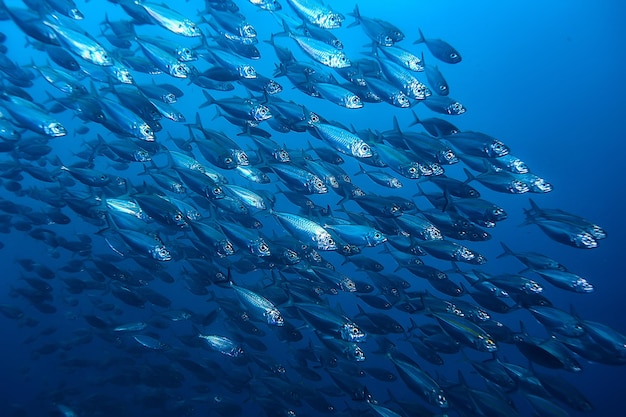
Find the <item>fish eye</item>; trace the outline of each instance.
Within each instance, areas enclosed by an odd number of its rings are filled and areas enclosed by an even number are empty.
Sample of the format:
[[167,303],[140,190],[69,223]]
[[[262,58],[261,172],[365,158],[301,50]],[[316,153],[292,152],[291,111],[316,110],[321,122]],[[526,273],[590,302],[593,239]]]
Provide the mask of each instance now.
[[231,164],[233,162],[232,158],[228,157],[224,159],[224,162],[227,164]]
[[177,213],[174,217],[175,220],[178,221],[182,219],[184,217],[179,213]]
[[318,181],[317,183],[316,181],[316,185],[319,187],[322,187],[323,186],[323,182],[322,181]]
[[217,187],[213,188],[212,193],[215,194],[221,194],[222,190],[220,189],[222,188]]
[[458,56],[457,54],[453,52],[453,53],[450,54],[450,58],[457,58]]
[[409,173],[413,174],[418,171],[417,170],[415,167],[414,167],[412,167],[408,169]]
[[443,85],[440,85],[439,88],[441,91],[445,91],[447,90],[447,86]]
[[100,179],[102,180],[106,180],[107,178],[108,177],[104,174],[102,174],[101,176],[100,174]]
[[374,236],[376,239],[380,238],[381,236],[381,234],[379,233],[375,233]]
[[264,252],[268,250],[270,248],[265,244],[261,244],[259,247],[260,250]]

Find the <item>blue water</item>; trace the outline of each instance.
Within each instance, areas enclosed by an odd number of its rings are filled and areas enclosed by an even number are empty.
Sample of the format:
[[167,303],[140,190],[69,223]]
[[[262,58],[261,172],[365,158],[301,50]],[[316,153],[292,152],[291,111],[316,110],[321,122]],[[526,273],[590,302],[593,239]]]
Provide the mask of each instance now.
[[[603,323],[626,334],[622,256],[626,224],[623,213],[621,164],[626,150],[621,116],[626,111],[623,48],[626,37],[624,5],[616,1],[445,2],[400,0],[391,2],[359,1],[360,14],[393,22],[407,34],[399,46],[424,54],[430,65],[436,62],[423,45],[413,45],[419,26],[427,37],[445,39],[461,52],[464,61],[455,65],[437,63],[450,85],[450,95],[469,108],[464,115],[446,118],[462,130],[480,131],[500,139],[535,172],[555,186],[550,194],[505,195],[477,186],[484,198],[503,206],[509,217],[490,231],[494,236],[489,242],[464,242],[490,260],[483,268],[490,273],[518,272],[522,265],[512,258],[497,259],[501,240],[517,251],[536,251],[550,256],[595,285],[593,294],[575,294],[546,286],[546,294],[555,306],[568,311],[571,305],[583,319]],[[150,319],[166,309],[147,304],[143,309],[127,306],[106,291],[87,291],[77,295],[68,294],[60,278],[71,276],[88,279],[87,272],[74,274],[58,271],[52,284],[56,314],[42,314],[23,298],[11,296],[13,288],[26,286],[19,277],[28,275],[15,260],[29,257],[55,270],[81,257],[60,248],[56,250],[13,228],[0,237],[4,270],[0,284],[0,303],[19,306],[33,323],[1,317],[0,368],[2,372],[1,415],[57,415],[57,403],[69,406],[81,416],[128,415],[217,415],[216,395],[244,407],[243,415],[261,415],[255,395],[260,395],[263,371],[258,365],[236,366],[218,353],[185,345],[178,337],[193,335],[190,322],[166,322],[167,328],[150,327],[172,349],[158,353],[143,348],[126,335],[112,341],[88,325],[82,315],[94,314],[118,323]],[[574,249],[549,240],[535,225],[522,226],[530,195],[541,207],[559,208],[594,221],[609,232],[594,250]],[[588,415],[620,415],[626,390],[624,368],[588,362],[579,357],[584,371],[575,374],[533,366],[537,371],[558,374],[579,388],[595,407]],[[369,128],[381,131],[391,129],[393,116],[409,131],[410,111],[396,109],[385,103],[367,104],[360,110],[349,110],[302,94],[283,77],[276,79],[285,87],[279,97],[301,103],[324,117],[361,130]],[[218,307],[208,296],[196,296],[187,290],[183,273],[184,260],[176,258],[166,266],[177,282],[169,284],[153,279],[148,286],[170,297],[173,309],[186,308],[202,316]],[[317,390],[334,386],[327,377],[320,383],[308,383],[290,370],[290,358],[310,341],[321,346],[310,329],[301,327],[305,339],[293,344],[280,343],[267,324],[257,323],[268,335],[262,339],[269,351],[248,353],[270,362],[282,361],[292,382]],[[205,126],[233,136],[240,131],[215,115],[214,107],[197,108],[204,99],[198,87],[162,74],[152,78],[157,82],[174,84],[186,92],[175,105],[191,122],[198,110]],[[183,356],[201,363],[219,362],[226,372],[251,376],[253,382],[239,392],[229,392],[220,380],[204,384],[173,360]],[[109,382],[114,376],[144,374],[153,366],[170,364],[185,377],[180,386],[157,388],[133,382],[121,386]],[[46,55],[24,45],[24,36],[11,21],[1,21],[0,31],[6,34],[7,56],[21,65],[46,64]],[[56,116],[69,130],[67,137],[51,139],[48,143],[66,165],[80,161],[75,155],[85,148],[84,140],[73,132],[82,122],[68,111]],[[87,223],[66,207],[62,212],[72,218],[71,224],[43,226],[73,241],[79,232],[92,237],[94,254],[116,256],[96,233],[100,228]],[[444,366],[422,365],[438,381],[456,381],[460,369],[475,389],[485,387],[479,376],[473,373],[461,354],[445,356]],[[127,18],[119,6],[105,1],[76,2],[86,18],[78,24],[97,36],[96,27],[106,12],[111,20]],[[347,55],[355,60],[369,52],[368,40],[360,27],[346,28],[353,18],[347,17],[344,27],[333,32],[343,41]],[[381,403],[388,398],[387,389],[403,400],[426,404],[399,381],[387,384],[367,376],[360,379]],[[236,3],[263,40],[281,29],[270,15],[241,0]],[[526,311],[493,316],[516,331],[523,320],[532,334],[544,338],[549,335]],[[96,158],[96,169],[124,177],[135,186],[147,180],[140,163],[124,171],[115,171],[104,157]],[[261,60],[252,62],[259,73],[270,77],[278,60],[270,45],[260,41]],[[163,128],[156,140],[173,150],[177,149],[167,136],[187,137],[187,127],[162,119]],[[361,345],[367,356],[366,365],[395,370],[371,339]],[[305,148],[307,140],[319,145],[308,133],[279,134],[260,124],[290,149]],[[328,298],[331,306],[341,305],[348,317],[357,313],[357,297],[343,293]],[[324,254],[338,269],[356,279],[367,280],[366,276],[336,254]],[[40,211],[47,209],[47,204],[0,189],[1,197]],[[28,92],[42,103],[48,92],[57,97],[63,94],[39,78]],[[367,410],[366,404],[350,401],[349,396],[327,396],[337,409]],[[194,21],[204,2],[167,2]],[[525,366],[527,362],[512,345],[502,345],[500,357]],[[390,272],[396,264],[378,248],[365,248],[363,254],[380,260]],[[449,298],[407,272],[397,272],[413,283],[411,290],[427,289],[441,298]],[[235,274],[233,279],[253,288],[263,273]],[[156,26],[141,26],[136,32],[181,40]],[[52,186],[23,175],[22,188],[46,190]],[[391,193],[411,199],[417,190],[411,180],[403,179],[404,188]],[[352,179],[365,190],[390,194],[362,176]],[[531,415],[531,409],[518,392],[511,395],[521,415]],[[93,365],[72,369],[62,365],[67,359],[93,360]],[[301,60],[309,61],[292,39],[279,39]],[[217,99],[248,94],[241,85],[231,92],[211,92]],[[109,135],[103,127],[91,123],[85,140],[94,140],[96,133]],[[339,197],[333,194],[310,197],[318,203],[334,205]],[[320,415],[306,401],[295,409],[299,415]],[[354,2],[334,2],[332,7],[348,16]],[[408,329],[409,316],[394,309],[387,311]],[[259,215],[266,229],[282,231],[270,216]],[[276,211],[294,211],[298,209],[279,196]],[[86,344],[75,343],[78,329],[93,333]],[[420,104],[413,108],[422,117],[441,117]],[[229,332],[221,317],[206,332]],[[448,175],[464,179],[462,164],[447,168]],[[350,175],[358,170],[357,163],[346,156],[345,169]],[[252,186],[235,174],[222,171],[235,184]],[[448,270],[450,265],[427,256],[426,263]],[[417,358],[409,345],[392,335],[406,354]],[[98,310],[95,302],[114,303],[114,311]],[[161,234],[167,244],[185,236],[180,234]],[[467,355],[480,361],[489,355],[465,349]],[[121,260],[118,266],[140,272],[135,263]],[[41,346],[57,344],[53,353],[37,353]],[[430,208],[425,198],[414,197],[418,208]],[[149,82],[150,76],[132,72],[141,83]],[[203,70],[210,66],[202,59],[192,64]],[[10,7],[24,7],[19,1],[4,1]],[[216,294],[228,296],[224,290],[209,285]],[[274,184],[254,187],[275,192]],[[347,208],[360,213],[358,205],[349,202]],[[45,328],[56,328],[53,334],[41,334]],[[69,305],[69,298],[78,299],[78,306]],[[283,1],[283,12],[294,14]],[[11,160],[10,154],[2,154],[1,161]],[[183,40],[193,47],[197,40]],[[277,403],[287,401],[274,394]],[[583,415],[569,408],[570,415]],[[97,38],[108,49],[106,40]]]

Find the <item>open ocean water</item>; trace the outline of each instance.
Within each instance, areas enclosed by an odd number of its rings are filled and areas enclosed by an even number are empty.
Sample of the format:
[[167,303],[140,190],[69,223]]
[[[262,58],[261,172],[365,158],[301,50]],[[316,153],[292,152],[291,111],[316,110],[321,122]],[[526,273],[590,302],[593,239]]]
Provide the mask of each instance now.
[[[117,163],[97,150],[88,169],[124,179],[128,187],[88,187],[58,167],[84,167],[98,135],[111,142],[116,136],[98,123],[86,122],[67,110],[53,115],[66,127],[68,135],[51,139],[23,128],[15,148],[4,147],[0,157],[2,217],[0,294],[2,339],[0,346],[0,416],[128,416],[383,415],[382,405],[401,415],[513,415],[510,407],[488,408],[487,398],[516,408],[519,415],[621,415],[626,389],[626,348],[607,352],[618,364],[598,363],[572,353],[582,370],[551,369],[522,355],[514,343],[498,341],[498,359],[544,374],[558,376],[578,389],[594,408],[579,412],[553,396],[546,401],[560,409],[533,409],[518,382],[514,390],[492,388],[469,364],[493,357],[461,343],[459,353],[440,353],[445,363],[436,366],[420,357],[409,343],[426,333],[412,328],[410,319],[431,329],[438,323],[426,309],[409,315],[398,308],[378,310],[337,286],[307,281],[285,265],[265,270],[261,257],[244,256],[245,246],[223,260],[210,253],[192,265],[203,254],[189,228],[178,228],[151,221],[144,230],[157,231],[173,259],[160,263],[117,242],[112,245],[126,256],[120,256],[106,244],[118,232],[106,231],[107,221],[86,218],[66,203],[79,197],[100,202],[97,210],[106,211],[105,198],[129,198],[146,184],[144,194],[163,191],[145,169],[166,174],[168,151],[185,152],[177,146],[190,136],[186,124],[161,118],[155,142],[165,148],[147,144],[159,169],[142,162]],[[283,76],[274,78],[284,89],[276,96],[305,106],[325,119],[359,131],[389,132],[395,116],[403,132],[425,131],[421,126],[411,126],[413,109],[421,118],[440,117],[464,131],[479,131],[499,139],[535,173],[553,185],[551,193],[515,195],[493,191],[475,181],[471,183],[485,199],[502,207],[509,216],[488,231],[492,239],[482,242],[455,241],[485,256],[486,265],[458,264],[466,272],[475,268],[493,275],[518,273],[525,267],[512,257],[497,258],[503,242],[516,252],[536,252],[547,255],[593,284],[594,292],[582,294],[555,288],[531,270],[521,274],[540,283],[553,306],[626,335],[623,242],[626,231],[621,167],[626,149],[622,117],[626,109],[624,4],[616,1],[488,2],[401,0],[388,2],[358,1],[361,16],[393,23],[406,35],[397,45],[423,57],[428,65],[436,65],[449,83],[450,95],[468,109],[456,117],[436,113],[414,99],[412,109],[399,109],[387,103],[365,103],[361,109],[346,109],[321,98],[307,96]],[[289,292],[302,283],[325,291],[317,303],[358,322],[359,308],[397,320],[405,330],[398,334],[368,334],[367,341],[358,344],[367,357],[362,363],[348,360],[321,342],[320,336],[342,344],[332,330],[317,335],[293,306],[303,301]],[[609,235],[593,249],[578,249],[549,239],[536,225],[523,225],[530,196],[540,208],[560,209],[599,224]],[[130,69],[137,84],[168,83],[185,92],[173,105],[192,124],[198,112],[204,127],[224,133],[252,155],[257,153],[256,143],[216,112],[217,105],[200,106],[205,100],[201,87],[165,74],[151,75]],[[211,282],[211,270],[226,273],[230,262],[233,282],[273,300],[299,340],[287,341],[278,327],[252,319],[249,305],[238,302],[233,289]],[[429,193],[442,192],[425,178],[409,179],[383,168],[401,179],[404,187],[394,190],[377,185],[364,175],[357,176],[359,161],[345,154],[343,168],[363,191],[393,201],[397,197],[413,200],[419,211],[433,208],[414,183]],[[118,52],[101,34],[102,22],[130,19],[119,4],[102,0],[75,1],[85,18],[75,23],[114,56],[144,56],[134,40],[130,49]],[[239,11],[256,30],[261,59],[247,61],[259,73],[271,78],[279,61],[268,39],[283,29],[275,16],[246,1],[237,0]],[[59,67],[9,19],[0,21],[5,56],[19,66]],[[405,383],[389,356],[406,355],[442,387],[450,407],[438,409]],[[234,184],[275,196],[274,211],[300,214],[323,225],[333,220],[304,211],[276,191],[288,186],[270,170],[270,184],[254,184],[230,170],[212,167]],[[362,26],[348,27],[355,2],[326,2],[345,17],[342,27],[333,30],[351,61],[373,57]],[[403,268],[383,251],[387,244],[362,248],[361,254],[383,264],[382,276],[398,276],[412,284],[405,292],[427,292],[437,300],[455,300]],[[266,120],[257,124],[297,159],[308,145],[332,149],[308,132],[276,132]],[[521,321],[536,340],[548,340],[552,334],[522,307],[505,314],[490,312],[491,316],[518,333]],[[321,252],[345,276],[374,286],[373,296],[384,292],[367,273],[336,252]],[[31,68],[34,80],[25,90],[49,112],[55,103],[48,98],[66,96]],[[437,60],[419,39],[418,27],[428,39],[443,39],[459,51],[463,61],[451,65]],[[204,1],[169,2],[163,4],[197,23],[204,34],[214,33],[200,15],[209,20]],[[193,330],[235,339],[245,353],[236,359],[210,349]],[[163,193],[194,205],[208,224],[222,224],[224,217],[203,197],[190,190],[185,194]],[[158,36],[196,49],[200,39],[181,37],[155,24],[134,26],[139,36]],[[270,244],[286,232],[267,211],[252,210]],[[328,205],[336,218],[349,219],[337,204],[341,197],[332,189],[324,195],[307,195],[322,209]],[[109,84],[74,73],[90,95],[113,98]],[[449,264],[430,255],[420,259],[448,273],[452,281],[471,287]],[[217,101],[248,96],[246,88],[235,80],[231,91],[207,90]],[[276,44],[290,49],[300,63],[314,63],[291,38],[275,37]],[[55,177],[50,183],[27,174],[23,165],[39,167]],[[449,177],[466,180],[463,162],[443,167]],[[114,332],[116,325],[145,321],[147,328],[137,332]],[[49,145],[44,155],[33,157],[26,145]],[[352,198],[343,205],[349,213],[366,213]],[[212,65],[203,57],[188,64],[203,72]],[[144,335],[164,345],[146,347],[133,336]],[[389,371],[395,380],[383,383],[372,368]],[[212,166],[194,144],[191,154],[205,166]],[[365,387],[373,404],[351,398]],[[397,346],[386,353],[380,350],[385,336]],[[21,1],[3,1],[12,10],[27,8]],[[158,306],[145,287],[167,298]],[[297,16],[285,0],[280,0],[284,15]],[[57,243],[62,240],[81,243],[71,250]],[[6,111],[7,100],[0,101],[2,118],[13,119]],[[0,72],[3,87],[13,85],[6,72]],[[47,1],[29,1],[45,13]],[[123,277],[102,268],[116,266]],[[457,299],[476,304],[467,293]],[[354,392],[336,383],[345,380]],[[366,139],[375,148],[375,134]],[[61,221],[57,209],[70,221]],[[460,373],[468,385],[459,385]],[[426,83],[423,72],[415,76]]]

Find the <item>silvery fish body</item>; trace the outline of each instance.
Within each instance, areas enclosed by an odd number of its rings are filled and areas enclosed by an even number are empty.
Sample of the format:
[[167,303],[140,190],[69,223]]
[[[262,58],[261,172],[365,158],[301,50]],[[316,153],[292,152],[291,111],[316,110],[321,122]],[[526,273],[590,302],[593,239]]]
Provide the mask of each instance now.
[[324,5],[321,1],[315,0],[286,0],[293,8],[300,17],[314,25],[326,29],[333,29],[341,27],[342,22],[344,18],[340,13],[336,13],[329,7]]
[[201,36],[201,32],[197,25],[193,22],[179,13],[166,6],[136,0],[134,4],[140,7],[159,25],[173,33],[189,37],[196,37]]
[[361,158],[368,158],[372,156],[372,151],[369,145],[358,136],[340,127],[323,123],[313,123],[313,128],[323,140],[329,143],[332,147],[345,154]]
[[290,234],[298,239],[302,242],[308,245],[312,245],[319,250],[336,250],[337,246],[331,235],[319,224],[305,217],[290,213],[271,211],[275,218]]
[[253,315],[262,320],[265,319],[269,325],[284,326],[284,319],[276,306],[269,300],[255,292],[245,288],[236,285],[231,282],[231,287],[236,293],[242,303],[249,311]]
[[99,66],[109,66],[113,65],[113,61],[107,51],[96,41],[81,32],[46,21],[43,22],[55,32],[60,43],[71,52],[85,60]]

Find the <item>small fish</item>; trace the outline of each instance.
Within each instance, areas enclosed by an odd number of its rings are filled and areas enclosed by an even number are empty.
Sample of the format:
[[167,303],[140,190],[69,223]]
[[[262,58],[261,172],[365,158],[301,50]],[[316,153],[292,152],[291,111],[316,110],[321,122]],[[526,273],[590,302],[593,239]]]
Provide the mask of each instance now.
[[461,62],[462,59],[460,54],[451,45],[444,41],[440,39],[429,39],[425,38],[421,30],[418,27],[420,38],[413,43],[416,44],[423,43],[426,45],[433,56],[442,61],[451,64],[455,64]]

